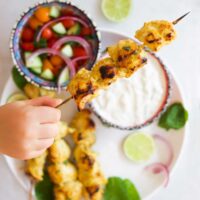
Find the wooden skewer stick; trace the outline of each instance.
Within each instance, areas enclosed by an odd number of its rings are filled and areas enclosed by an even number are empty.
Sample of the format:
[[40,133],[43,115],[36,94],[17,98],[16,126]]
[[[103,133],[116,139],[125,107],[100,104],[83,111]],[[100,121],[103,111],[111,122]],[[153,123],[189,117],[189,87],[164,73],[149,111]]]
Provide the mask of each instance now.
[[180,17],[171,23],[173,23],[173,25],[175,25],[189,14],[191,11],[188,12]]
[[71,96],[65,100],[60,104],[57,106],[56,107],[56,108],[60,108],[61,106],[65,104],[69,101],[73,99],[73,97]]
[[[171,23],[173,23],[173,25],[176,25],[178,23],[190,13],[192,11],[190,11],[180,17]],[[68,102],[74,98],[71,96],[65,100],[55,108],[60,108],[60,107]],[[105,50],[103,52],[107,50],[105,48]]]

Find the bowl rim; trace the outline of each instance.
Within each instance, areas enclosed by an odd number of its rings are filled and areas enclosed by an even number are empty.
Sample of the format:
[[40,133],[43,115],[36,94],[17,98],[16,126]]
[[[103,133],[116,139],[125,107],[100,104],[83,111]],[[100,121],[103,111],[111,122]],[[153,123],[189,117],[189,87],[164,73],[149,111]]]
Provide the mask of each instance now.
[[[157,120],[166,110],[170,100],[172,92],[172,78],[170,73],[167,67],[161,59],[161,58],[156,55],[153,51],[146,47],[144,47],[145,51],[151,55],[152,57],[156,59],[162,68],[163,71],[167,80],[166,83],[167,81],[166,88],[167,86],[166,96],[162,104],[160,109],[149,119],[147,120],[143,123],[138,125],[130,126],[120,126],[109,121],[105,119],[97,112],[92,104],[92,102],[88,105],[89,107],[92,111],[100,120],[104,125],[110,127],[121,130],[128,130],[126,131],[138,130],[147,126],[151,124]],[[124,33],[119,33],[115,31],[111,31],[112,33],[117,34],[125,38],[130,39],[134,41],[138,44],[140,44],[142,43],[135,38],[132,38]],[[107,32],[107,30],[103,29],[99,29],[103,32]]]
[[[14,42],[13,42],[16,32],[17,27],[18,25],[21,21],[24,16],[27,15],[30,10],[36,8],[41,5],[46,4],[59,3],[63,4],[70,5],[76,9],[77,9],[82,12],[91,23],[96,33],[96,38],[98,47],[97,49],[97,53],[96,53],[94,62],[94,64],[99,57],[100,57],[101,41],[101,33],[95,22],[93,18],[90,14],[83,9],[79,7],[76,3],[73,2],[73,3],[69,0],[42,0],[30,6],[23,11],[21,15],[17,18],[16,22],[12,28],[11,32],[10,41],[10,49],[12,60],[15,66],[19,72],[21,76],[23,76],[27,81],[28,82],[38,87],[40,87],[49,90],[58,90],[60,89],[65,90],[67,87],[68,83],[60,88],[55,84],[55,86],[42,85],[37,82],[30,77],[26,75],[19,65],[15,56],[16,53],[14,49]],[[43,80],[47,83],[52,83],[54,82],[43,79],[36,75],[32,73],[34,77],[37,77]]]

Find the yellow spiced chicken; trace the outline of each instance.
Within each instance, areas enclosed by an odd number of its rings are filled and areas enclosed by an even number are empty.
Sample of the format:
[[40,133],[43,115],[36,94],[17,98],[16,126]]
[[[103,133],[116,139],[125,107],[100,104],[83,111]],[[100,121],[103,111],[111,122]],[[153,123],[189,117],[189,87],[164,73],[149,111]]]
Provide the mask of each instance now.
[[55,186],[54,191],[55,200],[64,200],[68,199],[73,200],[81,200],[83,195],[83,186],[81,182],[79,181],[70,181],[72,182],[67,182],[60,186]]
[[108,53],[111,58],[115,61],[117,69],[118,78],[127,78],[129,77],[140,68],[146,64],[147,60],[144,55],[144,51],[143,48],[134,41],[130,39],[125,39],[127,40],[120,40],[117,44],[107,48]]
[[78,177],[79,181],[83,184],[83,195],[86,200],[101,200],[103,195],[104,188],[106,183],[106,179],[103,174],[98,161],[96,153],[92,151],[91,146],[94,144],[95,140],[94,131],[95,133],[95,124],[91,118],[91,113],[90,111],[86,109],[76,114],[72,121],[70,125],[74,130],[72,134],[72,136],[76,145],[74,152],[74,156],[76,163],[76,164],[78,171]]
[[173,23],[165,20],[154,20],[156,21],[152,21],[145,23],[144,22],[144,26],[136,32],[135,37],[140,41],[146,46],[152,50],[152,51],[156,51],[160,50],[160,48],[166,45],[171,43],[176,37],[176,31],[175,31]]
[[47,154],[47,151],[46,150],[43,154],[36,158],[35,158],[28,160],[27,159],[26,166],[26,172],[33,177],[36,181],[40,181],[43,180],[44,170]]
[[100,88],[108,87],[109,85],[117,80],[118,76],[117,67],[116,69],[116,64],[110,57],[102,59],[93,66],[92,70],[91,75],[97,83]]
[[93,145],[94,144],[96,139],[94,134],[95,130],[95,124],[93,120],[92,120],[90,116],[92,112],[86,109],[85,109],[75,115],[75,116],[70,124],[70,128],[71,126],[73,130],[74,130],[72,135],[74,142],[76,145],[83,144],[89,146]]
[[54,184],[61,185],[67,182],[74,181],[77,179],[77,171],[74,165],[69,162],[65,163],[56,163],[49,165],[47,169],[48,171],[48,173],[51,179]]
[[71,81],[68,86],[68,90],[72,96],[75,100],[80,110],[84,108],[86,103],[91,101],[92,99],[96,97],[97,93],[98,86],[96,82],[91,76],[91,71],[88,70],[84,68],[82,68],[74,77]]

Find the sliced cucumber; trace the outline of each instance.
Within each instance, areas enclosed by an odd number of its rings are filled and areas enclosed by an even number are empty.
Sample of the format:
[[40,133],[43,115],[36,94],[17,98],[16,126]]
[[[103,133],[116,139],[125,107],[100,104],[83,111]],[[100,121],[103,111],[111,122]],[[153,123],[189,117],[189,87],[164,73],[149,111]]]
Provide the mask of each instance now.
[[41,74],[42,72],[42,68],[38,67],[33,67],[29,69],[36,74]]
[[68,31],[68,35],[79,35],[81,31],[81,27],[79,23],[76,23],[75,25],[71,27]]
[[60,7],[56,6],[52,6],[54,7],[51,7],[50,12],[50,16],[54,18],[56,18],[60,16]]
[[27,52],[26,51],[24,55],[25,57],[26,63],[26,67],[31,68],[42,68],[43,64],[41,58],[38,56],[37,56],[33,58],[29,58],[31,54],[32,53]]
[[10,103],[18,101],[27,100],[28,99],[27,96],[26,97],[23,93],[19,92],[14,94],[13,94],[7,99],[7,103]]
[[66,44],[61,50],[62,54],[68,57],[73,57],[73,50],[71,46],[72,45]]
[[66,67],[61,73],[58,79],[58,85],[61,86],[68,81],[69,81],[70,78],[69,69]]
[[61,22],[56,24],[51,28],[57,33],[63,35],[67,33],[67,32],[63,24]]
[[54,74],[53,73],[50,69],[46,69],[41,73],[41,77],[47,80],[53,80],[54,78]]

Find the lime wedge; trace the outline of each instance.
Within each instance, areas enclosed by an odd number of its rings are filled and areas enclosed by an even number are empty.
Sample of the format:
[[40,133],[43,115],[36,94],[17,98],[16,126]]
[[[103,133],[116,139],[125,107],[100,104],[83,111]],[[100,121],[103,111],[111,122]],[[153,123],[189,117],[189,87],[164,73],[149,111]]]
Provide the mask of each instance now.
[[129,14],[131,7],[131,1],[133,0],[102,0],[102,10],[106,18],[112,21],[116,22],[120,22],[126,18]]
[[13,94],[8,98],[7,103],[10,103],[18,101],[27,100],[28,99],[23,93],[19,92],[14,94]]
[[137,162],[141,162],[149,160],[153,154],[155,150],[155,143],[153,137],[149,135],[142,133],[134,133],[130,135],[125,139],[123,147],[124,149],[125,155],[131,160]]

